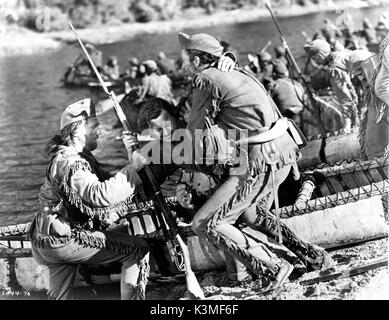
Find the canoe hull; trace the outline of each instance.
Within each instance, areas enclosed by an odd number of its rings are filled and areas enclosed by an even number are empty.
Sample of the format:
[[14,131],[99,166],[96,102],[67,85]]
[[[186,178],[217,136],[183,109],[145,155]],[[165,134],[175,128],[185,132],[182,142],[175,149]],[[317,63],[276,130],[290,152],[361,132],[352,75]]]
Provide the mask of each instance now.
[[[312,169],[303,170],[301,175],[306,176],[313,173],[322,175],[326,178],[317,186],[311,199],[302,206],[297,207],[293,204],[283,204],[280,210],[282,221],[300,237],[314,244],[327,248],[332,248],[380,238],[387,236],[388,204],[389,181],[388,176],[389,160],[385,158],[379,158],[367,161],[346,161],[333,165],[320,165]],[[15,251],[0,249],[0,288],[7,288],[16,285],[30,291],[46,290],[48,283],[48,271],[47,267],[37,265],[33,258],[28,256],[28,249],[31,244],[27,241],[18,241],[17,236],[8,241],[0,238],[0,248],[10,247]],[[153,255],[151,271],[162,273],[166,271],[171,274],[180,273],[175,267],[169,258],[168,252],[162,238],[158,238],[160,227],[157,220],[149,215],[153,211],[135,210],[127,217],[128,223],[127,230],[129,234],[142,236],[157,244],[153,251],[159,253]],[[191,231],[190,227],[180,227],[180,233],[186,241],[189,248],[191,264],[194,271],[204,271],[225,268],[226,256],[209,243],[201,240]],[[274,245],[264,234],[246,227],[244,230],[250,242],[259,241],[266,243],[270,247]],[[111,281],[119,278],[115,275],[108,275],[104,277],[99,276],[101,281]],[[167,262],[168,268],[162,271],[160,260]],[[12,234],[12,228],[0,228],[5,233]],[[23,228],[18,225],[14,230],[23,232]],[[85,284],[80,277],[76,285]],[[280,200],[283,192],[280,188]],[[291,189],[287,187],[289,194]]]

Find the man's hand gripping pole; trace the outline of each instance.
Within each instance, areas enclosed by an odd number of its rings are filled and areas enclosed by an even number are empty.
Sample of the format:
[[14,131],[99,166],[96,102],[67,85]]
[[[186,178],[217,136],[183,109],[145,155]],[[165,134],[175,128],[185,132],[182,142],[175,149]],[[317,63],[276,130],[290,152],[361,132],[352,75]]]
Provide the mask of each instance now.
[[[182,248],[180,253],[175,250],[177,255],[180,254],[183,256],[188,293],[192,299],[205,299],[204,294],[200,286],[194,273],[191,268],[188,248],[177,232],[175,232],[175,227],[173,223],[171,214],[166,202],[159,189],[159,187],[151,170],[147,165],[145,169],[146,174],[154,192],[154,200],[163,213],[163,222],[166,223],[170,230],[169,234],[171,239],[166,239],[175,243],[174,247]],[[125,130],[131,132],[131,129],[127,121],[124,113],[114,92],[109,90],[101,76],[79,36],[70,21],[69,23],[70,27],[74,33],[82,49],[98,79],[104,92],[109,96],[113,103],[116,112]],[[179,260],[178,257],[173,257],[175,262]]]

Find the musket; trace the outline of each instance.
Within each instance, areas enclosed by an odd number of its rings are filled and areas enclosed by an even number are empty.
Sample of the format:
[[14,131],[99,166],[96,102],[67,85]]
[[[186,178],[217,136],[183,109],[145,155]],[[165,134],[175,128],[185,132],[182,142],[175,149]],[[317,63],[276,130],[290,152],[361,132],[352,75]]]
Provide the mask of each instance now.
[[[188,248],[177,231],[173,216],[169,208],[150,167],[146,165],[144,169],[149,183],[153,190],[153,201],[155,206],[160,209],[155,211],[157,212],[161,224],[162,230],[167,238],[167,245],[169,249],[169,253],[173,261],[181,272],[182,270],[182,261],[184,267],[188,292],[191,299],[204,299],[204,294],[200,286],[194,273],[191,268]],[[85,47],[82,41],[79,37],[71,22],[68,22],[71,29],[75,35],[97,78],[98,79],[103,90],[109,97],[112,101],[116,112],[121,123],[126,131],[132,132],[131,128],[114,92],[109,90],[101,76],[88,52]]]
[[[323,137],[326,137],[326,132],[323,123],[322,124],[320,113],[321,115],[320,106],[316,102],[316,100],[313,94],[311,89],[303,75],[290,49],[286,40],[279,24],[272,10],[270,0],[265,0],[265,4],[273,20],[280,35],[281,41],[287,55],[287,57],[296,71],[299,77],[302,81],[306,89],[307,94],[313,106],[313,113],[316,119],[317,124],[321,133]],[[322,161],[326,163],[325,153],[325,149],[326,143],[325,138],[323,138],[322,143],[321,149],[319,154]]]

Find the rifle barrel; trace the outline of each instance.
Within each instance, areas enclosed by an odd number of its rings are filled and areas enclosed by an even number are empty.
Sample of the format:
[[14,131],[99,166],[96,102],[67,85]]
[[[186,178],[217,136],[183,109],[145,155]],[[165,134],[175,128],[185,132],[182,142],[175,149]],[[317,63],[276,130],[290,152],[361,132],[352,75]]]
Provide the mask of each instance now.
[[109,94],[109,92],[107,87],[104,82],[93,61],[83,43],[79,37],[71,22],[70,21],[68,22],[71,29],[75,35],[83,51],[91,65],[103,89],[108,96]]
[[125,130],[130,131],[132,131],[127,120],[125,115],[120,105],[114,92],[113,91],[109,91],[96,66],[89,54],[82,41],[78,35],[75,29],[70,21],[69,20],[69,25],[76,37],[82,49],[90,64],[104,91],[111,99],[113,103],[116,112]]
[[275,17],[270,5],[269,1],[266,0],[265,3],[265,5],[270,13],[275,24],[282,38],[283,37],[284,39],[284,35],[279,24],[278,23],[278,22]]
[[293,66],[297,72],[299,77],[302,81],[306,89],[309,99],[314,107],[313,109],[313,113],[317,121],[317,124],[321,133],[323,137],[322,142],[320,153],[320,157],[323,162],[326,162],[325,150],[326,142],[325,138],[326,134],[325,128],[321,119],[321,112],[320,107],[315,100],[312,92],[307,82],[303,76],[299,67],[291,52],[289,47],[284,37],[283,33],[279,24],[271,8],[270,2],[269,0],[265,0],[265,5],[267,8],[280,34],[280,37],[288,57]]

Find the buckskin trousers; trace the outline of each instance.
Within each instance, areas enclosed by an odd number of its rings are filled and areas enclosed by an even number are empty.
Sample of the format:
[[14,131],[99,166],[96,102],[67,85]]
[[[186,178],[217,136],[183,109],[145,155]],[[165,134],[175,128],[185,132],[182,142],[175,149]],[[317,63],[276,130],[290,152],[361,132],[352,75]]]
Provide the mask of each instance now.
[[[258,175],[253,180],[249,180],[244,176],[231,176],[220,186],[195,215],[191,227],[198,236],[206,238],[217,247],[227,252],[259,276],[274,278],[278,272],[281,261],[275,254],[269,251],[263,243],[262,250],[258,250],[259,244],[255,246],[255,251],[251,248],[245,235],[233,225],[239,219],[255,230],[259,231],[276,240],[278,235],[276,217],[269,211],[274,200],[270,170]],[[284,245],[295,254],[307,265],[315,269],[320,268],[324,258],[325,250],[300,239],[281,221],[281,231]],[[276,191],[279,186],[287,177],[291,169],[291,165],[287,165],[275,172]]]
[[49,270],[49,288],[48,293],[49,299],[65,300],[73,298],[73,288],[79,264],[86,264],[95,266],[108,264],[113,262],[117,262],[121,263],[121,280],[120,291],[122,300],[131,300],[144,299],[145,288],[149,270],[148,260],[149,260],[148,246],[145,240],[138,237],[133,237],[123,232],[107,231],[92,231],[91,234],[97,238],[104,239],[108,239],[126,244],[132,242],[145,253],[141,258],[132,254],[124,253],[117,253],[105,248],[95,248],[77,243],[75,239],[71,239],[64,244],[57,245],[49,248],[35,247],[32,248],[33,255],[39,264],[48,266]]

